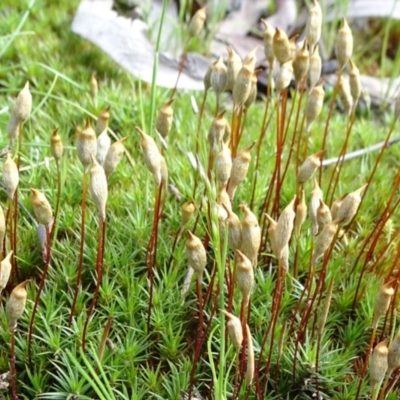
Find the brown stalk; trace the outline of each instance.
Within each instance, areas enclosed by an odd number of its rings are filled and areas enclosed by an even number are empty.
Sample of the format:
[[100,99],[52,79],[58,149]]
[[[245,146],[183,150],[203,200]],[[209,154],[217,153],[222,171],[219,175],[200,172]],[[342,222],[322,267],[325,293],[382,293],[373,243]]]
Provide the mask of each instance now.
[[57,173],[57,194],[55,212],[51,230],[50,235],[52,239],[55,232],[55,229],[58,216],[59,213],[61,192],[61,174],[59,161],[55,158]]
[[293,316],[290,327],[289,332],[289,336],[290,338],[293,334],[294,328],[296,315],[298,314],[304,297],[307,292],[307,297],[305,303],[306,305],[310,297],[311,293],[310,293],[312,285],[313,277],[312,252],[313,254],[313,242],[311,242],[310,253],[310,260],[308,274],[307,279],[302,292],[299,299],[293,312]]
[[[319,384],[318,373],[319,367],[320,351],[323,332],[329,310],[331,300],[333,291],[333,287],[334,279],[332,278],[329,285],[328,290],[326,297],[325,304],[322,314],[320,324],[318,331],[317,340],[317,348],[315,365],[316,379],[316,386],[317,398],[320,398],[319,389]],[[322,297],[322,290],[321,295]]]
[[350,273],[354,273],[355,269],[369,242],[372,240],[372,242],[365,257],[363,266],[360,273],[358,281],[357,286],[353,300],[352,311],[354,311],[357,300],[358,295],[362,280],[367,268],[367,266],[373,255],[374,250],[383,229],[387,221],[394,212],[400,203],[400,199],[397,200],[395,204],[389,212],[388,211],[394,197],[394,195],[400,183],[400,168],[395,182],[394,189],[382,214],[375,227],[369,235],[365,240],[363,245],[356,259],[352,269]]
[[149,283],[149,302],[148,306],[147,327],[147,333],[150,333],[150,326],[151,316],[153,297],[154,275],[154,268],[156,260],[157,253],[158,233],[158,228],[161,215],[160,214],[160,205],[161,201],[162,189],[163,184],[161,182],[158,188],[156,188],[155,201],[154,215],[153,224],[151,235],[147,248],[146,255],[146,260],[148,265]]
[[233,304],[233,300],[235,284],[236,269],[234,263],[233,270],[232,272],[231,263],[229,259],[227,259],[227,267],[229,275],[229,279],[228,292],[228,301],[227,310],[228,312],[232,312]]
[[257,187],[258,171],[260,159],[260,154],[262,142],[266,132],[268,126],[271,120],[273,114],[272,112],[267,122],[267,116],[270,103],[271,94],[270,93],[271,90],[272,74],[269,74],[268,81],[267,93],[267,97],[265,107],[262,124],[261,123],[261,128],[257,143],[256,154],[255,166],[254,171],[254,178],[252,186],[252,190],[249,209],[253,209],[253,207],[256,185]]
[[[280,144],[279,131],[279,97],[278,95],[275,105],[274,109],[276,112],[276,137],[277,153],[275,159],[275,164],[273,172],[268,189],[265,196],[261,213],[261,217],[263,218],[262,231],[262,237],[264,237],[266,222],[265,218],[263,216],[264,213],[268,213],[269,206],[271,199],[276,179],[277,181],[278,170],[278,166],[279,148]],[[260,253],[266,245],[266,239],[260,247]],[[271,216],[274,217],[274,215]]]
[[[243,335],[243,339],[240,357],[239,370],[239,379],[237,385],[234,389],[232,400],[236,400],[241,388],[243,381],[245,373],[244,368],[245,368],[246,354],[246,350],[248,343],[248,337],[247,333],[246,324],[250,316],[250,312],[248,312],[246,318],[246,307],[242,300],[241,307],[240,318],[242,327]],[[248,310],[252,309],[251,308],[251,301],[249,298]]]
[[293,384],[296,379],[296,371],[297,357],[298,347],[305,331],[312,312],[315,301],[320,291],[322,292],[325,281],[327,265],[336,243],[340,230],[338,229],[330,245],[329,249],[325,252],[323,260],[323,264],[320,272],[318,282],[310,302],[305,312],[303,312],[295,342],[295,347],[293,361],[293,367],[292,371],[293,377]]
[[[286,113],[287,98],[289,89],[285,88],[282,94],[282,107],[280,115],[278,110],[277,117],[277,147],[276,168],[277,172],[276,177],[276,185],[275,198],[273,207],[271,215],[273,219],[278,216],[279,212],[279,208],[280,192],[282,184],[281,177],[281,169],[282,153],[284,142],[283,143],[284,133],[284,129]],[[278,120],[280,116],[280,121]]]
[[[188,395],[188,400],[191,400],[191,398],[195,377],[195,373],[197,364],[200,357],[201,351],[203,345],[205,337],[206,338],[218,306],[219,290],[219,285],[216,286],[217,292],[215,296],[215,301],[211,313],[209,317],[209,321],[198,343],[196,341],[196,344],[190,376]],[[209,287],[210,293],[212,292],[213,284],[214,281],[212,280]],[[217,271],[216,265],[214,265],[214,270]],[[204,300],[203,307],[206,302]],[[211,286],[211,291],[210,289]],[[214,275],[215,278],[215,274]]]
[[[327,119],[325,123],[325,127],[323,136],[323,140],[321,150],[326,150],[327,134],[328,136],[329,125],[335,103],[339,88],[339,84],[342,74],[342,70],[340,70],[338,76],[335,86],[331,102]],[[319,170],[319,175],[318,180],[319,186],[321,186],[322,174],[322,169],[321,167]],[[322,158],[321,160],[321,166],[322,168]]]
[[204,320],[204,312],[203,308],[204,306],[202,292],[201,283],[199,279],[196,280],[197,293],[199,312],[199,317],[198,326],[196,334],[196,340],[194,356],[193,365],[192,371],[193,375],[191,373],[191,381],[189,389],[189,395],[188,399],[190,400],[194,382],[194,376],[195,366],[196,366],[200,356],[201,350],[204,340],[204,334],[203,330]]
[[[360,208],[366,195],[376,171],[379,164],[383,155],[384,151],[387,147],[387,145],[390,139],[390,137],[394,129],[395,125],[395,121],[394,120],[387,136],[379,154],[377,158],[372,171],[370,175],[365,188],[362,194],[361,198],[361,202],[359,208]],[[355,218],[356,218],[358,211],[357,212],[349,224],[347,229],[346,230],[350,227]],[[393,190],[392,195],[395,194]]]
[[[205,90],[204,93],[202,102],[200,110],[198,122],[197,126],[196,139],[196,143],[195,154],[196,160],[199,160],[200,141],[199,140],[201,125],[202,119],[204,112],[205,104],[207,96],[208,90]],[[196,198],[199,174],[197,173],[196,172],[194,183],[192,197],[194,199]],[[194,223],[193,233],[195,233],[196,228],[199,217],[199,214],[198,214],[196,218],[195,225]],[[201,203],[200,206],[199,212],[200,213],[202,205]]]
[[279,372],[280,362],[283,352],[285,337],[287,325],[287,324],[286,320],[283,324],[282,330],[279,341],[278,348],[278,352],[276,366],[274,381],[276,387],[276,391],[278,390],[278,386]]
[[94,309],[97,303],[99,293],[102,279],[103,269],[104,254],[105,242],[106,224],[106,220],[99,217],[98,243],[97,251],[96,266],[96,274],[97,276],[95,289],[92,300],[88,310],[84,326],[82,337],[82,350],[85,351],[86,339],[86,335],[89,322]]
[[[393,200],[396,191],[399,185],[400,181],[400,168],[395,180],[394,189],[392,192],[388,202],[385,207],[385,208],[374,229],[370,233],[366,239],[365,238],[364,244],[360,251],[356,260],[350,272],[351,274],[354,273],[356,267],[369,242],[374,236],[378,232],[380,235],[380,231],[384,226],[387,220],[394,211],[395,207],[393,207],[389,214],[388,211]],[[395,202],[396,206],[397,206],[398,202]]]
[[241,139],[243,134],[246,121],[247,116],[248,108],[244,107],[243,115],[240,122],[240,126],[238,138],[238,144],[237,144],[239,147],[240,141]]
[[[14,200],[13,213],[10,217],[13,218],[13,227],[11,243],[13,252],[12,263],[12,273],[14,281],[19,281],[19,277],[17,257],[17,235],[18,213],[18,188],[15,192],[13,200]],[[17,163],[18,172],[20,169],[21,160],[22,142],[23,124],[20,122],[19,127],[17,158]]]
[[188,50],[191,38],[189,35],[184,46],[184,49],[182,57],[179,64],[178,75],[173,89],[171,92],[170,96],[170,100],[172,100],[176,92],[178,83],[182,72],[186,62]]
[[80,288],[81,280],[83,265],[83,256],[85,237],[85,210],[86,206],[87,186],[87,174],[88,173],[84,172],[82,186],[81,216],[80,244],[77,275],[75,288],[74,293],[73,301],[71,307],[70,314],[68,322],[68,327],[71,326],[77,300],[78,294]]
[[100,361],[101,361],[103,357],[107,339],[108,338],[111,327],[112,321],[112,317],[109,317],[104,327],[102,335],[100,341],[98,352],[98,357]]
[[169,268],[171,268],[175,250],[178,242],[181,236],[184,227],[180,226],[175,235],[171,251],[170,257],[167,264]]
[[[289,149],[288,159],[287,160],[282,177],[282,182],[284,181],[289,165],[295,146],[297,129],[299,120],[299,116],[305,87],[305,82],[306,78],[303,78],[300,89],[300,93],[298,105],[296,114],[295,123],[293,130],[292,140]],[[297,92],[296,90],[292,105],[292,110],[291,108],[289,119],[287,123],[285,135],[285,140],[287,135],[294,105],[296,98]],[[300,129],[299,134],[300,136],[298,140],[298,147],[299,149],[301,139],[301,135],[303,128],[304,118],[303,118]],[[297,157],[296,159],[296,166],[297,164]],[[297,166],[296,168],[296,175],[297,173]]]
[[[275,330],[279,314],[280,307],[283,294],[284,271],[279,260],[278,269],[277,285],[276,298],[274,295],[273,304],[273,308],[271,314],[272,314],[271,335],[269,351],[266,367],[264,373],[266,377],[269,373],[272,357],[275,335]],[[265,379],[264,392],[265,392],[266,381]]]
[[[13,232],[14,228],[13,225],[13,216],[14,214],[13,209],[14,203],[12,199],[9,199],[9,204],[6,215],[6,226],[9,225],[10,248],[10,249],[14,251],[14,245],[13,241],[14,237]],[[16,279],[15,265],[14,260],[11,260],[12,267],[12,271],[11,275],[13,283],[18,282],[17,277]],[[6,236],[5,234],[3,248],[4,256],[5,258],[6,252]]]
[[46,234],[46,244],[45,263],[40,282],[38,290],[36,295],[31,317],[29,325],[27,345],[28,349],[28,359],[31,370],[32,368],[32,335],[34,327],[34,323],[37,310],[42,290],[43,290],[48,271],[49,266],[51,257],[51,243],[50,226],[45,226]]
[[[275,315],[275,311],[278,305],[278,300],[280,296],[279,289],[281,279],[280,278],[282,268],[278,267],[278,275],[274,290],[272,307],[271,314],[271,319],[270,319],[266,330],[264,334],[260,349],[260,355],[257,361],[255,369],[255,383],[257,396],[259,400],[263,400],[260,378],[260,369],[262,360],[262,356],[268,337],[273,325],[273,320]],[[265,384],[264,387],[265,389]]]
[[[327,189],[326,196],[326,203],[330,206],[332,203],[336,188],[339,181],[340,175],[342,168],[344,162],[343,157],[346,153],[351,131],[355,120],[355,115],[356,107],[354,107],[348,123],[346,133],[345,140],[342,147],[338,158],[332,171]],[[329,195],[332,188],[332,193],[329,201]]]
[[367,351],[364,362],[359,381],[355,398],[355,400],[358,400],[360,393],[362,385],[366,372],[368,365],[369,360],[372,350],[373,344],[375,339],[377,327],[377,325],[373,328],[372,332],[369,345]]
[[11,327],[11,338],[10,355],[11,377],[11,396],[12,400],[18,400],[17,391],[17,386],[16,365],[15,344],[15,337],[16,327]]
[[[303,114],[300,126],[299,136],[297,142],[296,152],[295,165],[295,170],[297,176],[300,160],[300,151],[303,134],[305,118],[305,113],[303,113]],[[301,101],[303,93],[306,80],[305,76],[301,89],[302,91],[300,99],[300,103],[298,107],[296,118],[295,128],[295,132],[297,130],[299,114],[300,111]],[[307,137],[305,147],[305,153],[303,159],[307,158],[306,157],[308,145],[309,138],[309,134],[307,134]]]
[[234,159],[235,158],[237,153],[238,139],[240,123],[240,118],[239,114],[241,114],[242,110],[242,108],[236,110],[235,108],[235,104],[233,104],[232,116],[231,129],[231,133],[232,135],[230,145],[231,143],[231,149],[232,159]]
[[[11,209],[12,203],[12,201],[10,201],[9,205],[7,208],[7,210],[5,218],[5,222],[6,228],[9,223],[10,221],[10,215],[12,215]],[[7,235],[4,235],[3,244],[3,258],[5,258],[7,253],[6,252],[6,239]],[[10,239],[11,237],[11,224],[10,226]],[[10,243],[10,247],[11,249],[11,245]]]

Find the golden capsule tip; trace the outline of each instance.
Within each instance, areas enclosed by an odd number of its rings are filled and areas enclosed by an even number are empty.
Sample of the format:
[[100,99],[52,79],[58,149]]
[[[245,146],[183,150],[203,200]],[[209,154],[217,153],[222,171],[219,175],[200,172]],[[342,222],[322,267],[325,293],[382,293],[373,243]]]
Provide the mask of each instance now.
[[256,142],[255,140],[246,150],[249,151],[255,146]]
[[353,193],[356,194],[361,195],[361,193],[363,193],[366,188],[367,188],[368,184],[365,184],[363,185],[359,188],[354,191]]
[[238,256],[239,256],[242,261],[244,261],[245,257],[245,256],[240,250],[236,249],[235,251]]
[[313,156],[319,159],[320,160],[322,159],[326,151],[326,149],[322,149],[324,150],[321,150],[314,154]]
[[291,201],[290,200],[289,206],[291,206],[294,210],[294,204],[296,200],[297,196],[296,193]]
[[87,116],[86,121],[85,128],[83,129],[89,129],[91,128],[91,124],[89,116],[88,118]]
[[11,257],[13,253],[13,250],[12,250],[6,255],[5,260],[10,260]]
[[266,217],[270,224],[275,224],[277,223],[269,214],[265,213],[264,214],[265,218]]
[[14,289],[19,288],[25,288],[27,284],[31,282],[32,280],[33,279],[28,279],[24,281],[15,286]]
[[126,136],[122,138],[117,141],[119,143],[124,143],[128,138],[128,136]]
[[99,165],[97,161],[95,156],[91,153],[90,155],[91,159],[91,163],[92,167],[97,166],[95,165]]
[[234,315],[226,311],[227,310],[220,309],[220,310],[228,319],[232,319],[234,316]]
[[168,107],[173,103],[175,99],[173,98],[169,100],[168,99],[167,103],[165,103],[164,107]]
[[145,133],[144,132],[140,127],[136,126],[135,128],[144,140],[145,137]]
[[38,190],[34,188],[30,188],[31,191],[33,196],[36,197],[39,193],[39,191]]
[[53,130],[52,135],[53,137],[57,136],[59,131],[59,127],[57,127]]
[[226,110],[223,110],[222,112],[217,115],[217,119],[222,119],[224,116],[226,112]]
[[193,233],[189,230],[187,232],[188,236],[190,239],[194,239],[195,237]]
[[29,89],[30,85],[29,81],[26,81],[25,86],[24,84],[24,89]]

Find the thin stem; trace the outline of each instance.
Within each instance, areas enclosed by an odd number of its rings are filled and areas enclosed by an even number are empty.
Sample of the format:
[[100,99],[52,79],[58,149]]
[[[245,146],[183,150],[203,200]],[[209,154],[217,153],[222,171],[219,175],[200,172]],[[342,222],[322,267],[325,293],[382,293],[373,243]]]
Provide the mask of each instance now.
[[[364,245],[361,251],[357,257],[356,261],[353,267],[351,274],[353,273],[361,257],[364,253],[368,243],[374,237],[372,242],[365,257],[363,266],[360,273],[355,293],[353,300],[352,308],[353,312],[357,301],[357,299],[362,280],[367,268],[367,266],[373,255],[374,250],[383,229],[387,221],[395,211],[397,207],[400,203],[400,199],[397,200],[395,204],[392,208],[390,212],[387,212],[387,209],[390,205],[393,197],[391,197],[384,211],[382,216],[379,220],[376,226],[366,240]],[[397,185],[395,185],[395,190],[393,191],[393,195],[396,191]]]
[[[269,107],[270,101],[270,84],[268,84],[267,98],[265,108],[261,130],[258,139],[256,151],[256,156],[254,172],[254,177],[252,186],[252,190],[250,204],[250,209],[253,209],[254,198],[255,194],[255,190],[257,186],[258,175],[258,171],[260,160],[260,153],[262,144],[267,128],[272,117],[273,113],[272,112],[267,122],[267,115]],[[271,73],[269,77],[269,83],[271,78]]]
[[267,340],[272,329],[275,312],[276,308],[278,305],[279,289],[280,281],[279,274],[280,276],[279,265],[278,266],[278,275],[274,290],[272,305],[271,316],[266,330],[264,334],[260,349],[259,356],[257,363],[255,367],[255,379],[256,393],[259,400],[262,400],[263,398],[261,387],[260,376],[260,370],[262,359],[262,357]]
[[[355,120],[355,107],[352,112],[346,133],[345,141],[344,142],[338,158],[336,163],[332,171],[326,194],[327,204],[332,204],[333,198],[337,185],[339,181],[341,171],[344,161],[342,156],[346,153],[349,140],[351,131]],[[328,201],[331,188],[332,190],[332,197]],[[335,178],[336,175],[336,180]]]
[[48,271],[49,266],[51,257],[51,241],[50,230],[49,226],[45,226],[46,234],[46,254],[45,263],[42,275],[37,293],[35,299],[35,301],[29,326],[28,335],[28,345],[27,343],[28,351],[28,359],[30,367],[32,367],[32,335],[34,327],[34,323],[37,310],[42,290],[43,290]]
[[188,50],[191,38],[189,35],[184,46],[183,56],[182,57],[180,61],[179,66],[178,75],[173,89],[171,92],[170,97],[170,101],[173,98],[177,89],[178,82],[186,62]]
[[160,217],[160,207],[162,191],[162,182],[158,187],[156,187],[155,199],[155,203],[153,225],[152,231],[147,250],[146,258],[148,266],[149,282],[149,301],[148,305],[147,326],[147,332],[150,333],[150,326],[151,316],[153,297],[154,275],[154,268],[157,254],[156,253],[157,242],[158,234],[158,228]]
[[77,276],[72,305],[71,306],[70,314],[68,322],[68,327],[71,327],[72,319],[74,315],[78,294],[80,288],[82,272],[83,268],[83,257],[85,238],[85,210],[86,206],[87,186],[87,174],[88,173],[84,172],[82,186],[81,216],[80,239],[80,244],[78,265]]
[[[9,227],[10,247],[10,248],[14,253],[14,244],[13,240],[14,238],[13,231],[14,227],[13,226],[13,214],[14,216],[13,208],[14,204],[13,199],[9,199],[9,204],[6,216],[6,226],[8,223]],[[15,265],[14,258],[13,256],[11,261],[12,267],[12,272],[11,274],[12,280],[14,284],[19,281],[16,278]],[[4,243],[4,258],[6,255],[6,236],[5,234]]]
[[[200,142],[199,138],[200,134],[202,118],[204,113],[205,104],[207,96],[208,91],[206,90],[205,90],[200,110],[197,127],[196,138],[196,143],[195,154],[196,160],[200,159],[199,155],[200,147]],[[195,199],[197,192],[198,181],[199,177],[199,173],[195,173],[195,177],[193,189],[192,198]],[[193,228],[193,233],[194,233],[197,223],[199,216],[197,216],[194,229]]]
[[90,318],[97,303],[99,293],[102,279],[103,269],[104,252],[105,242],[106,224],[106,220],[104,220],[99,216],[98,246],[97,250],[96,267],[96,273],[97,277],[95,290],[93,296],[92,301],[88,310],[84,326],[82,337],[82,350],[85,351],[86,339],[87,328],[90,320]]
[[[325,123],[325,127],[323,137],[322,147],[321,150],[326,150],[326,146],[327,138],[329,127],[329,123],[332,115],[335,102],[338,92],[339,88],[339,84],[342,74],[342,70],[340,70],[338,76],[336,84],[334,90],[331,102],[327,119]],[[319,168],[319,176],[318,180],[319,186],[321,186],[322,174],[322,168]],[[322,157],[321,159],[321,167],[322,165]]]
[[[294,353],[292,374],[293,376],[293,383],[295,383],[296,377],[296,371],[297,357],[298,347],[303,335],[305,331],[313,309],[314,304],[319,292],[323,290],[326,274],[327,265],[328,263],[336,243],[338,236],[340,230],[338,229],[330,245],[328,250],[324,254],[323,263],[322,268],[320,272],[318,282],[308,306],[306,310],[303,314],[300,323],[297,336],[296,336]],[[310,292],[311,290],[312,282],[310,282]],[[313,271],[315,270],[315,266],[313,265]]]
[[369,359],[372,349],[375,338],[377,327],[377,323],[373,328],[373,329],[370,340],[363,367],[359,381],[355,398],[355,400],[358,400],[360,393],[362,385],[366,372],[366,370],[368,366]]
[[242,111],[242,108],[235,109],[235,104],[233,104],[232,116],[231,129],[232,133],[231,140],[231,149],[232,159],[234,159],[235,158],[237,153],[238,139],[240,124],[240,115]]
[[[297,128],[299,119],[299,115],[304,91],[304,84],[305,80],[303,80],[303,83],[301,87],[301,93],[300,91],[299,101],[297,109],[295,121],[295,125],[293,131],[292,140],[290,145],[288,157],[284,170],[282,177],[282,182],[283,184],[290,162],[295,147]],[[297,92],[296,90],[295,95],[295,96],[292,103],[292,107],[290,113],[289,120],[288,120],[285,132],[285,137],[284,142],[285,142],[292,114],[294,107],[294,103],[296,99],[296,96]],[[301,126],[300,133],[301,133],[303,126]],[[296,173],[297,175],[297,170]]]
[[183,226],[180,226],[178,230],[175,235],[174,240],[171,251],[170,257],[167,264],[169,268],[171,268],[174,256],[174,253],[184,228]]
[[[12,258],[13,262],[12,266],[13,268],[13,275],[14,281],[19,281],[19,277],[17,255],[17,235],[18,213],[18,188],[15,192],[13,200],[14,200],[13,214],[12,214],[11,218],[13,218],[13,225],[12,238],[11,242],[13,247],[12,248],[14,257]],[[22,144],[23,124],[20,122],[19,127],[18,143],[17,154],[17,167],[18,171],[20,170],[21,158]]]
[[17,391],[17,384],[16,365],[15,344],[15,335],[16,327],[12,326],[14,327],[11,327],[11,344],[10,353],[11,385],[11,396],[12,400],[18,400]]
[[18,213],[18,188],[15,192],[13,200],[14,202],[13,207],[12,209],[13,213],[11,217],[13,220],[12,238],[11,240],[13,253],[14,257],[11,259],[13,260],[12,265],[14,283],[19,281],[18,265],[17,260],[17,235]]
[[386,389],[387,389],[390,377],[391,376],[387,373],[385,380],[379,395],[378,400],[383,400],[385,396]]
[[50,235],[53,239],[53,236],[56,230],[56,225],[59,212],[60,203],[61,197],[61,173],[59,161],[56,158],[57,179],[57,184],[56,205],[55,209],[53,222]]
[[275,336],[275,330],[279,314],[279,311],[283,293],[283,289],[284,273],[280,260],[278,266],[277,288],[277,292],[276,299],[274,296],[274,307],[272,313],[272,318],[271,335],[269,352],[266,366],[265,371],[265,376],[267,376],[269,372],[272,358],[273,348]]

